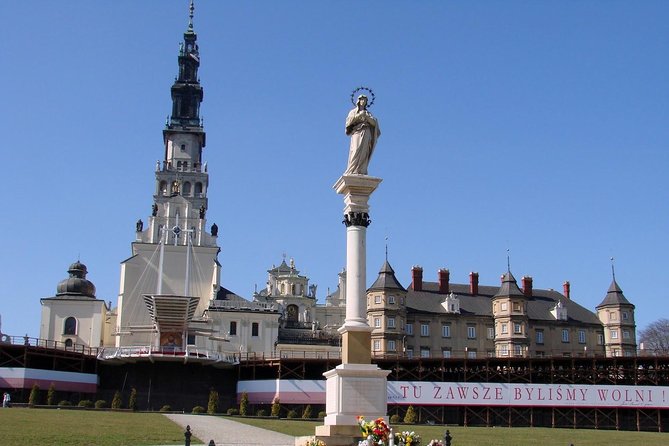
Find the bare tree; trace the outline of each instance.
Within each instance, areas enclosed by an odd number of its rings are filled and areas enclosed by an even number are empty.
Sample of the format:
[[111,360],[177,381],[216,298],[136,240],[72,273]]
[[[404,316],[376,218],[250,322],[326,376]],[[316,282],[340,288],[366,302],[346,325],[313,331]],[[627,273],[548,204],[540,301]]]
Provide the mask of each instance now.
[[650,323],[645,329],[640,331],[638,341],[643,344],[643,349],[654,355],[669,355],[669,319],[663,318]]

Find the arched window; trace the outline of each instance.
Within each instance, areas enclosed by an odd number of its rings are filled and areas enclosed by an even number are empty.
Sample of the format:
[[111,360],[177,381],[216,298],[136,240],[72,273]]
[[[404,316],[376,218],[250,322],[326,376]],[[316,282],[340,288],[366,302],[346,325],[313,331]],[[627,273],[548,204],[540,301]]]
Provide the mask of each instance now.
[[251,335],[252,337],[256,337],[259,336],[259,325],[257,322],[253,322],[252,325],[252,331]]
[[65,347],[67,348],[71,348],[73,346],[73,342],[72,339],[68,339],[70,338],[66,339],[65,343]]
[[191,194],[191,183],[189,182],[185,182],[183,185],[182,191],[182,195],[186,196],[190,196]]
[[76,335],[77,323],[76,319],[73,317],[69,317],[65,319],[64,326],[64,330],[63,334],[68,335]]
[[166,195],[167,193],[167,182],[165,181],[161,181],[159,186],[160,190],[159,193],[162,195]]
[[231,321],[229,327],[229,335],[232,336],[236,336],[237,334],[237,322],[235,321]]
[[194,192],[196,197],[199,197],[202,192],[203,188],[202,187],[202,183],[200,182],[196,182]]

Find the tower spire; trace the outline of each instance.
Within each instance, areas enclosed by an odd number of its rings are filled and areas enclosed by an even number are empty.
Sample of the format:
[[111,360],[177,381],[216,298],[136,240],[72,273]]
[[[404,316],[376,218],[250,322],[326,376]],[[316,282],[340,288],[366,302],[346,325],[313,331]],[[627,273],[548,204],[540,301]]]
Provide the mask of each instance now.
[[194,4],[194,0],[192,0],[190,1],[189,12],[189,19],[188,30],[191,32],[193,32],[193,26],[194,8],[195,10]]
[[615,274],[614,261],[614,257],[612,257],[610,258],[611,264],[612,278],[614,282],[615,280]]

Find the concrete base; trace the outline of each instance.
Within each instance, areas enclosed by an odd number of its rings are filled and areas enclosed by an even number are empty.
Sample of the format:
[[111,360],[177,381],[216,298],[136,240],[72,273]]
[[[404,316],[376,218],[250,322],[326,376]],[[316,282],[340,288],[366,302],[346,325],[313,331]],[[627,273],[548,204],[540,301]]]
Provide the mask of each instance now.
[[387,412],[387,376],[391,371],[382,370],[375,365],[369,364],[341,364],[334,369],[324,373],[327,380],[326,385],[326,416],[324,421],[326,426],[352,426],[357,427],[357,417],[362,416],[369,421],[381,417],[385,417]]

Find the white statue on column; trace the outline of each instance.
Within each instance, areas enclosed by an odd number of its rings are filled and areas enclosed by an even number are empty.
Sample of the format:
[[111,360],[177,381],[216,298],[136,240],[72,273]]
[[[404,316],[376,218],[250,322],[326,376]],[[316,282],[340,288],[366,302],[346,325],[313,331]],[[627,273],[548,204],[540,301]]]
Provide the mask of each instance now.
[[355,106],[349,113],[346,120],[345,130],[347,135],[351,136],[348,165],[344,175],[367,175],[368,171],[368,166],[380,133],[378,121],[368,110],[368,98],[364,95],[359,95]]

